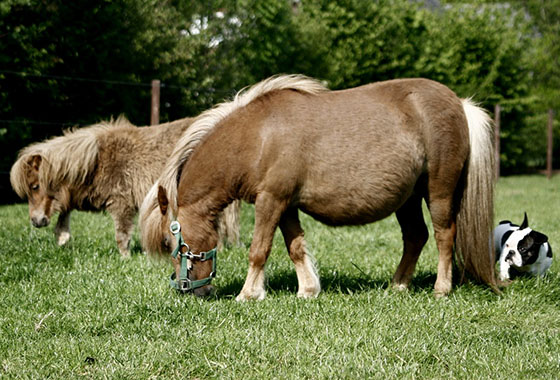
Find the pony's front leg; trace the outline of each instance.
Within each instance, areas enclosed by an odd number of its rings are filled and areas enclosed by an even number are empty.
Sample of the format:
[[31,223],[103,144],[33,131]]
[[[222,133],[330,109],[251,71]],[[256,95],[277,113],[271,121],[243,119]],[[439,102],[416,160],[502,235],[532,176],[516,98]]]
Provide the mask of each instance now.
[[275,230],[285,209],[283,202],[277,200],[269,193],[264,192],[258,195],[255,204],[255,226],[249,254],[249,267],[245,283],[240,293],[235,300],[242,301],[253,299],[260,300],[264,299],[266,295],[265,286],[264,267],[271,249],[273,239]]
[[298,280],[298,297],[307,298],[312,298],[317,297],[321,290],[320,285],[319,277],[312,259],[308,253],[305,245],[304,232],[301,227],[298,215],[298,210],[295,208],[290,208],[284,214],[280,222],[280,226],[284,239],[287,248],[291,259],[294,263]]
[[58,246],[61,246],[65,244],[69,241],[71,236],[70,231],[70,211],[66,212],[60,212],[58,218],[54,231]]
[[118,248],[121,256],[125,258],[130,257],[129,247],[133,231],[134,226],[134,222],[135,210],[131,209],[122,210],[110,212],[114,222],[115,232],[115,236]]

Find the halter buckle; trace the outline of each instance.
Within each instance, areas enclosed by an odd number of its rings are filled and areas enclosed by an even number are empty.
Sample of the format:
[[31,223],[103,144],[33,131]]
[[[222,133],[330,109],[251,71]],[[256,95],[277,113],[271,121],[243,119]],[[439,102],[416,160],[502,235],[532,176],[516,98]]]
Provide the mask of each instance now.
[[171,233],[175,235],[179,233],[181,231],[181,227],[179,222],[175,220],[176,221],[172,221],[170,225],[170,229]]

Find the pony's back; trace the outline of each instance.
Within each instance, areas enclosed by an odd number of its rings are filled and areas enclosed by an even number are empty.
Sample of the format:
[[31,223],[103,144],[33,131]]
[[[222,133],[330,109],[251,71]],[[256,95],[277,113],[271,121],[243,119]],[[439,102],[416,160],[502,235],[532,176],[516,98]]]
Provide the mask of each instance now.
[[174,122],[146,127],[140,127],[124,126],[115,128],[104,134],[98,136],[98,166],[94,181],[99,194],[115,193],[124,196],[131,193],[135,208],[139,208],[148,191],[159,176],[176,142],[192,122],[192,118],[186,118]]

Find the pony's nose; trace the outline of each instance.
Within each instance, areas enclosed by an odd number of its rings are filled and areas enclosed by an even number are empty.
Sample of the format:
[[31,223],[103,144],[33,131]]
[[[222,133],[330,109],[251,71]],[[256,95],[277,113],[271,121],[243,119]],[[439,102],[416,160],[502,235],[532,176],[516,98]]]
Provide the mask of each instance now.
[[47,217],[45,216],[41,216],[43,217],[32,217],[31,220],[34,227],[44,227],[48,225],[49,223],[49,221]]
[[194,289],[193,293],[197,296],[200,297],[207,297],[211,295],[214,291],[214,287],[211,285],[207,285],[202,287]]

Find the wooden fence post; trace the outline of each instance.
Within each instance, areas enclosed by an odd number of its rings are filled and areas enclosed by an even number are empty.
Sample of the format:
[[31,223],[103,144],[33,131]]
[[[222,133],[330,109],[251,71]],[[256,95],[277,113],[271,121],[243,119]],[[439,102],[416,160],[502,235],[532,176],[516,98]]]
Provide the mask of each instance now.
[[501,108],[500,104],[496,104],[494,110],[495,134],[495,175],[497,181],[500,176],[500,132],[501,112]]
[[160,89],[161,85],[160,80],[152,80],[151,95],[151,125],[155,125],[159,124],[159,120],[160,98]]
[[551,108],[548,111],[548,117],[547,140],[547,169],[546,171],[548,180],[552,177],[552,171],[553,167],[552,163],[553,157],[553,130],[554,112]]

